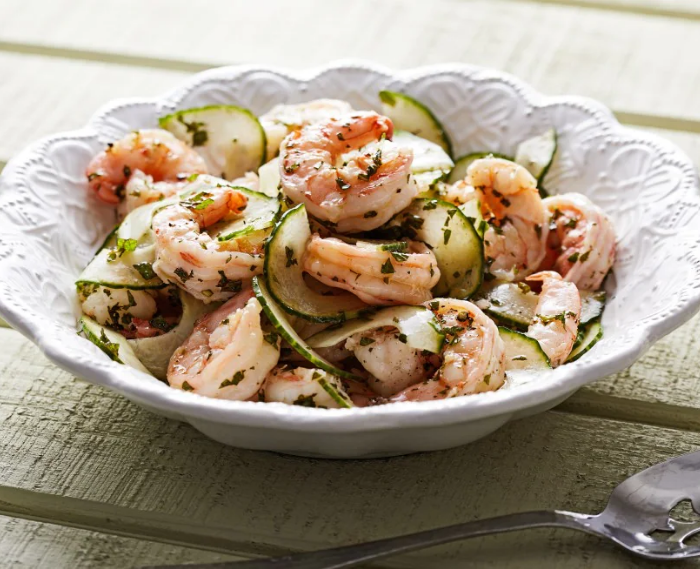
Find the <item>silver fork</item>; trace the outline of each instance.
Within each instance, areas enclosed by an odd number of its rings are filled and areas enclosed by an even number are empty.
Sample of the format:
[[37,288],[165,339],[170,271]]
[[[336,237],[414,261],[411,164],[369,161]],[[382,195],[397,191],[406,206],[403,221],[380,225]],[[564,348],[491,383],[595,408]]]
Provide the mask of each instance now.
[[[352,567],[382,558],[465,539],[492,534],[539,527],[557,527],[577,530],[607,538],[631,553],[652,560],[676,560],[700,556],[700,547],[683,543],[687,539],[700,531],[700,522],[686,522],[673,519],[668,514],[681,501],[690,500],[695,512],[700,512],[700,450],[657,464],[626,479],[614,489],[603,512],[593,515],[556,510],[523,512],[464,523],[366,543],[279,557],[240,562],[159,566],[160,569],[336,569]],[[669,536],[664,540],[657,538],[661,531]]]

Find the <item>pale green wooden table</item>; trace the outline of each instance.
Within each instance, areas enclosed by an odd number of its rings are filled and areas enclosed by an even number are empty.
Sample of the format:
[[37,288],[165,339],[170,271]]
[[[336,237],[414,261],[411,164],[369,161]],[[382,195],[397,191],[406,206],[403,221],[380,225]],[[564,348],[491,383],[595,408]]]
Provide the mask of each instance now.
[[[629,370],[583,389],[554,411],[513,423],[478,443],[454,450],[385,460],[337,462],[311,460],[227,448],[205,438],[188,426],[156,417],[105,390],[81,382],[47,362],[36,347],[8,328],[0,331],[0,567],[126,567],[140,564],[233,559],[348,543],[528,508],[562,508],[592,512],[602,507],[611,488],[625,476],[658,461],[700,446],[700,319],[695,319],[661,342]],[[305,67],[344,57],[362,57],[399,68],[453,60],[496,67],[516,74],[545,92],[589,95],[607,103],[624,123],[655,131],[679,144],[700,164],[700,4],[695,0],[545,0],[524,2],[449,0],[417,2],[394,0],[327,1],[135,0],[101,3],[84,0],[3,0],[0,21],[0,161],[5,161],[32,140],[49,133],[80,127],[98,106],[115,97],[156,94],[172,87],[192,72],[215,65],[245,62]],[[385,566],[424,568],[525,567],[587,568],[648,566],[591,537],[558,531],[536,530],[439,548],[393,560]]]

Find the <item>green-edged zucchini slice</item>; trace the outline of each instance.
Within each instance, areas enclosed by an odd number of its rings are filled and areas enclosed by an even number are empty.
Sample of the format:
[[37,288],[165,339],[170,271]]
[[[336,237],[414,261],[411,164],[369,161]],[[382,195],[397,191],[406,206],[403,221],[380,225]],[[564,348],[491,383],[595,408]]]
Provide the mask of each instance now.
[[97,254],[80,275],[76,282],[79,289],[85,285],[98,285],[110,288],[124,288],[133,290],[156,289],[167,286],[155,273],[152,268],[155,257],[155,252],[153,244],[138,248],[136,240],[128,241],[119,239],[116,247],[103,249]]
[[535,293],[531,292],[526,285],[511,283],[503,283],[488,289],[477,303],[484,311],[503,325],[525,331],[533,320],[539,298]]
[[266,135],[257,117],[248,110],[240,107],[228,105],[216,105],[179,111],[161,118],[159,122],[160,126],[195,148],[205,161],[209,172],[230,180],[243,176],[246,172],[255,171],[265,162],[266,150]]
[[248,200],[245,209],[241,214],[233,216],[229,219],[225,219],[207,228],[207,233],[220,241],[226,241],[259,232],[265,232],[274,226],[280,212],[280,203],[277,198],[239,186],[232,186],[235,190],[244,194]]
[[455,164],[447,180],[447,184],[453,184],[462,180],[466,177],[467,170],[470,164],[478,159],[485,158],[491,156],[513,161],[513,158],[496,152],[475,152],[463,156],[455,160]]
[[357,379],[356,375],[338,368],[315,352],[299,335],[293,328],[284,311],[276,301],[263,280],[258,277],[254,277],[252,283],[255,294],[261,304],[266,315],[276,330],[290,345],[296,351],[315,366],[337,376]]
[[519,370],[551,369],[551,364],[549,358],[544,352],[537,340],[519,332],[503,327],[499,327],[499,334],[505,345],[505,367],[506,371]]
[[575,361],[589,351],[603,336],[603,329],[600,321],[596,320],[589,323],[579,330],[579,335],[574,346],[567,359],[566,363]]
[[273,298],[289,313],[315,322],[338,322],[356,317],[369,308],[366,304],[350,293],[341,293],[334,295],[325,295],[314,290],[306,284],[302,266],[302,259],[311,236],[308,217],[304,205],[300,204],[284,214],[274,229],[270,238],[266,244],[264,267],[267,284]]
[[139,338],[126,340],[136,356],[147,369],[156,377],[161,380],[166,380],[167,368],[171,357],[175,350],[182,344],[192,331],[196,322],[200,317],[216,308],[219,304],[211,304],[207,305],[181,290],[177,289],[182,306],[182,313],[180,321],[173,329],[159,336],[147,338]]
[[343,324],[339,327],[332,327],[310,337],[307,341],[310,347],[315,348],[331,347],[355,334],[382,327],[396,327],[405,338],[406,343],[415,349],[426,350],[432,353],[440,353],[444,340],[444,335],[440,330],[439,324],[430,310],[419,306],[399,306],[382,309],[365,317],[352,320]]
[[542,188],[543,181],[554,159],[558,145],[557,138],[557,134],[554,129],[550,129],[540,135],[531,138],[520,143],[516,151],[515,162],[526,168],[533,176],[537,180],[537,184],[541,194],[546,198],[547,192]]
[[274,158],[259,168],[258,172],[259,180],[259,191],[264,194],[270,197],[279,198],[281,194],[281,181],[279,169],[279,158]]
[[584,325],[600,317],[604,308],[606,300],[606,294],[604,290],[594,292],[581,290],[580,293],[582,307],[581,310],[581,317],[579,325],[580,326]]
[[79,322],[80,328],[85,337],[97,346],[108,356],[115,362],[129,366],[150,375],[149,371],[141,362],[136,355],[124,336],[100,325],[92,319],[86,316],[82,316]]
[[444,151],[442,147],[424,138],[417,136],[406,131],[399,130],[394,133],[393,141],[402,146],[412,148],[414,157],[411,167],[412,175],[418,186],[419,194],[429,192],[436,183],[446,178],[454,165],[449,155]]
[[481,210],[481,204],[480,200],[474,199],[466,203],[459,205],[458,207],[472,224],[480,238],[483,238],[485,232],[488,227],[487,223],[484,219]]
[[483,276],[484,262],[483,243],[472,224],[458,207],[445,201],[421,198],[413,201],[411,205],[391,220],[389,226],[398,226],[403,234],[411,239],[422,241],[432,250],[436,257],[441,274],[440,280],[434,290],[434,295],[463,299],[469,298],[479,287]]
[[426,106],[415,99],[405,94],[385,90],[378,93],[382,104],[382,113],[392,120],[396,129],[404,130],[428,140],[440,146],[448,155],[452,157],[452,147],[448,135],[440,122]]

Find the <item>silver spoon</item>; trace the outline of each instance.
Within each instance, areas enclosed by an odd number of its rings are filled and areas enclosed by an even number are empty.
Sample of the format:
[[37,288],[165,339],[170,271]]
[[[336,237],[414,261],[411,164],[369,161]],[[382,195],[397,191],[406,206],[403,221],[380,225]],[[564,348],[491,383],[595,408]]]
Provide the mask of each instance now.
[[[611,494],[607,505],[601,514],[593,515],[556,510],[524,512],[469,522],[392,538],[324,550],[289,555],[281,557],[238,562],[161,566],[157,569],[336,569],[352,567],[382,558],[465,539],[510,531],[542,527],[557,527],[573,529],[607,538],[628,551],[644,558],[656,560],[676,560],[700,556],[700,546],[685,545],[683,541],[700,531],[700,522],[682,522],[669,517],[670,511],[681,501],[690,500],[695,512],[700,512],[700,450],[657,464],[630,477],[617,486]],[[659,539],[656,532],[668,532],[665,540]]]

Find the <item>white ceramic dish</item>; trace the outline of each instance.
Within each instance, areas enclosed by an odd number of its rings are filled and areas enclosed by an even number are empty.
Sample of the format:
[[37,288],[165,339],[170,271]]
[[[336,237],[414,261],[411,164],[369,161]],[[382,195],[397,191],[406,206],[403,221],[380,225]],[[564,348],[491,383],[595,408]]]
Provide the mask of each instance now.
[[[386,456],[452,447],[483,437],[508,421],[550,409],[585,384],[625,368],[641,356],[652,343],[694,315],[700,304],[700,200],[697,177],[690,160],[673,145],[657,137],[621,127],[606,108],[591,100],[574,97],[544,97],[509,75],[466,65],[449,65],[396,72],[357,61],[301,72],[254,67],[221,68],[198,74],[177,90],[156,99],[119,100],[99,111],[85,129],[44,139],[21,153],[7,165],[0,182],[0,315],[39,346],[53,362],[80,377],[113,390],[156,413],[188,422],[210,437],[229,445],[304,455],[343,458]],[[157,118],[180,108],[233,102],[260,114],[276,104],[330,96],[347,100],[358,108],[378,108],[377,92],[382,89],[402,90],[429,105],[448,130],[457,154],[488,149],[512,154],[517,143],[553,125],[559,134],[559,154],[546,180],[547,187],[561,192],[576,191],[588,195],[613,218],[619,240],[619,254],[603,322],[606,336],[584,357],[524,384],[510,386],[494,393],[426,403],[405,403],[353,410],[327,410],[272,404],[216,400],[169,388],[153,378],[109,360],[97,347],[75,334],[78,311],[73,282],[114,222],[114,210],[98,203],[87,191],[84,172],[88,160],[109,142],[134,129],[157,126]]]

